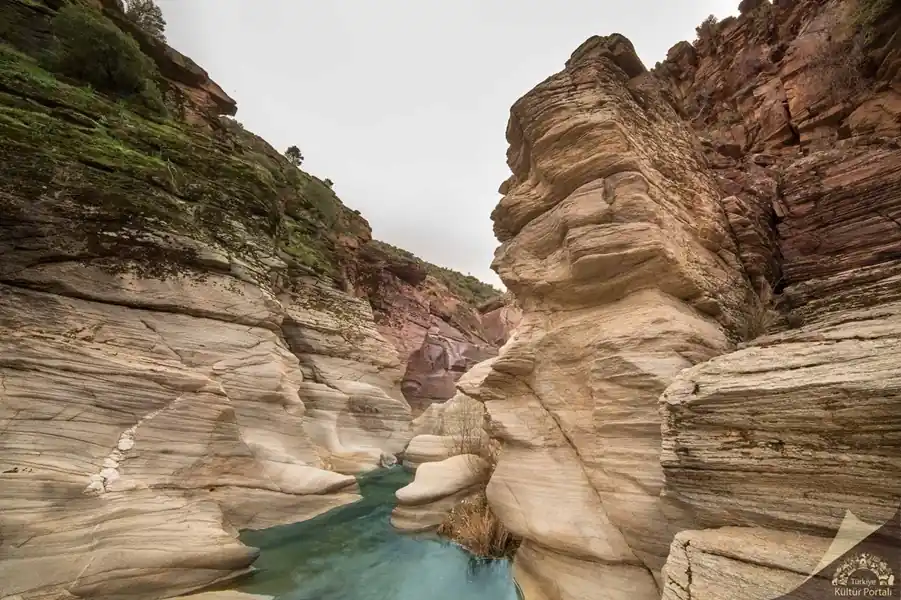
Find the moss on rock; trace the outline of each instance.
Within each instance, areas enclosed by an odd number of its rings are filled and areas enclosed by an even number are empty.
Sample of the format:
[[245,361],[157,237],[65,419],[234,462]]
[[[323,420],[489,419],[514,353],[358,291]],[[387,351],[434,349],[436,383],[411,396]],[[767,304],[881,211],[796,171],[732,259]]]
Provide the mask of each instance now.
[[[241,128],[216,125],[206,128],[139,113],[129,104],[58,77],[43,69],[37,59],[0,43],[0,191],[9,199],[0,210],[8,223],[16,213],[18,234],[41,239],[41,253],[28,255],[38,261],[73,255],[85,259],[114,257],[187,268],[194,262],[190,251],[176,253],[148,240],[147,231],[187,236],[252,265],[279,255],[325,277],[337,275],[337,235],[369,235],[366,223],[344,207],[331,190],[319,180],[291,166],[265,142]],[[162,274],[171,270],[155,268]]]
[[502,292],[489,284],[483,282],[471,275],[464,275],[454,270],[438,266],[424,261],[408,251],[374,239],[371,244],[380,252],[401,262],[410,262],[441,282],[453,293],[458,297],[474,307],[501,296]]

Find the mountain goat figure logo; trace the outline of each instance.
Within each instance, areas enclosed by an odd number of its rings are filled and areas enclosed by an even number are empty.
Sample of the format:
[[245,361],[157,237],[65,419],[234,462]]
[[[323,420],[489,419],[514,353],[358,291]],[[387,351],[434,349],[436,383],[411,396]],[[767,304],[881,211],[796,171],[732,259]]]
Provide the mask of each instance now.
[[[895,577],[893,571],[886,562],[876,555],[866,553],[862,553],[850,557],[839,565],[834,574],[832,584],[836,586],[875,585],[889,587],[894,585]],[[870,573],[876,579],[863,578],[863,572]]]

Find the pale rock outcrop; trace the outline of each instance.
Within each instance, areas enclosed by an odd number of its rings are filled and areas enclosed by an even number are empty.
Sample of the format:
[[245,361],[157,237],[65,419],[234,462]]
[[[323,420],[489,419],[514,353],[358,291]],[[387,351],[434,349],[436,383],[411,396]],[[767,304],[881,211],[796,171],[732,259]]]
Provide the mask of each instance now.
[[488,463],[478,456],[470,454],[461,454],[439,461],[420,465],[416,472],[414,481],[396,492],[397,505],[392,512],[391,522],[394,527],[408,531],[423,531],[437,528],[452,508],[465,499],[479,492],[484,484],[489,468]]
[[[662,600],[734,600],[737,596],[744,600],[771,600],[794,590],[808,579],[829,547],[830,542],[828,538],[756,528],[728,527],[714,530],[681,532],[675,537],[664,572],[665,584]],[[831,574],[819,576],[831,578]]]
[[287,309],[283,328],[286,340],[310,379],[298,387],[306,409],[305,430],[313,442],[326,451],[325,459],[333,470],[350,473],[363,472],[394,461],[392,457],[403,450],[412,435],[410,430],[411,412],[399,389],[403,368],[394,349],[381,335],[375,326],[370,306],[363,300],[350,297],[336,290],[316,285],[284,297]]
[[[157,61],[173,95],[185,90],[185,118],[204,127],[182,125],[175,114],[163,126],[88,88],[76,88],[44,71],[37,77],[21,76],[42,68],[27,54],[46,49],[50,18],[63,3],[43,5],[0,4],[0,20],[17,24],[3,30],[2,106],[17,107],[17,120],[0,120],[0,534],[0,597],[27,600],[62,597],[155,599],[194,592],[246,573],[258,554],[238,541],[237,530],[300,521],[360,498],[353,473],[392,462],[410,439],[410,409],[399,390],[404,368],[390,342],[378,332],[369,303],[341,290],[340,268],[353,248],[369,237],[368,224],[339,201],[324,183],[297,169],[261,139],[216,115],[235,108],[199,67],[167,47],[141,39],[142,48]],[[121,25],[118,3],[104,2],[105,14]]]
[[867,522],[883,523],[894,514],[901,499],[901,465],[898,441],[901,419],[901,302],[858,311],[848,310],[811,326],[759,338],[746,349],[719,357],[682,373],[664,394],[663,465],[667,474],[667,493],[691,505],[700,522],[714,527],[723,524],[768,526],[827,534],[836,531],[848,510]]
[[[403,463],[405,467],[415,470],[420,464],[427,462],[441,461],[454,455],[479,452],[488,446],[489,438],[485,428],[485,408],[482,402],[471,397],[462,391],[458,391],[451,399],[441,403],[433,403],[412,422],[413,437],[403,453]],[[479,364],[462,376],[458,385],[463,389],[471,389],[473,381],[489,368],[493,358]]]
[[420,465],[427,462],[435,462],[444,460],[456,454],[455,442],[450,436],[427,434],[420,434],[413,437],[404,452],[402,464],[409,469],[414,470]]
[[505,445],[487,490],[490,505],[506,526],[524,540],[515,559],[516,577],[528,599],[621,598],[715,599],[777,596],[811,575],[848,510],[873,524],[891,517],[901,499],[898,436],[899,323],[898,134],[901,13],[894,4],[805,0],[798,2],[742,2],[741,16],[700,28],[697,43],[675,45],[666,61],[648,74],[623,37],[593,38],[577,49],[563,71],[547,79],[514,105],[507,131],[512,177],[500,187],[504,196],[492,216],[500,246],[493,265],[524,311],[523,322],[499,355],[466,392],[486,405],[490,433]]
[[514,105],[508,129],[508,162],[514,175],[501,187],[505,195],[492,215],[501,244],[493,265],[524,311],[523,321],[487,371],[480,374],[473,396],[485,402],[492,436],[503,441],[503,453],[487,487],[489,504],[507,528],[524,541],[515,561],[528,597],[559,600],[585,597],[589,590],[604,590],[605,598],[659,598],[661,570],[674,534],[686,525],[679,509],[658,497],[663,484],[658,396],[681,370],[729,350],[736,334],[747,326],[742,309],[752,294],[739,262],[714,180],[708,176],[693,141],[624,37],[591,38],[573,54],[564,71],[547,79]]
[[[230,577],[248,567],[257,555],[234,539],[234,528],[261,527],[304,519],[358,498],[355,478],[323,469],[345,455],[303,434],[321,419],[306,416],[306,404],[325,414],[320,398],[308,388],[333,386],[346,402],[331,412],[335,435],[361,455],[351,470],[376,466],[382,454],[401,451],[409,437],[409,408],[374,385],[340,378],[353,375],[347,358],[340,372],[316,371],[327,384],[305,381],[301,364],[272,326],[279,321],[278,302],[258,292],[229,296],[214,286],[179,285],[177,277],[166,280],[165,306],[156,303],[154,290],[163,283],[121,275],[93,276],[109,285],[92,286],[91,270],[59,267],[41,269],[33,280],[26,270],[17,280],[67,292],[70,278],[84,274],[77,293],[89,300],[7,286],[0,288],[0,392],[0,477],[3,493],[0,521],[3,595],[55,594],[64,588],[83,597],[122,591],[139,598],[184,592]],[[332,346],[333,356],[312,355],[311,364],[336,358],[340,351]],[[357,376],[364,380],[378,365],[360,365]]]
[[[17,115],[0,123],[0,596],[26,600],[74,596],[149,599],[192,593],[246,572],[257,554],[237,541],[237,530],[299,521],[360,498],[354,474],[393,464],[412,438],[412,411],[400,389],[406,373],[417,372],[433,391],[425,400],[451,398],[454,382],[467,367],[494,353],[475,306],[495,291],[473,279],[429,265],[447,285],[400,261],[369,261],[373,242],[368,222],[338,199],[330,184],[305,172],[231,118],[236,104],[196,64],[164,43],[150,38],[126,18],[118,0],[94,0],[78,4],[96,20],[130,34],[161,72],[155,77],[170,111],[164,120],[86,85],[42,70],[55,12],[68,3],[0,3],[0,63],[0,107]],[[418,351],[427,359],[411,370],[409,357]],[[503,324],[495,323],[493,335],[503,337]],[[404,295],[415,297],[408,311]]]

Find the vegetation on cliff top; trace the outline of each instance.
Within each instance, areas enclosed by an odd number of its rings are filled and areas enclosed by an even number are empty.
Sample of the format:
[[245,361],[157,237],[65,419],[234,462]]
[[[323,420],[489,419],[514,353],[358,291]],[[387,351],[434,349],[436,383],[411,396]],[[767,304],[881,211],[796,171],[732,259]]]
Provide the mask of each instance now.
[[156,3],[152,0],[127,0],[125,13],[127,17],[144,31],[155,38],[163,42],[166,42],[165,33],[166,23],[162,11]]
[[[334,193],[331,182],[311,176],[231,118],[206,115],[202,124],[184,122],[177,85],[165,78],[135,40],[100,11],[84,3],[64,4],[57,13],[42,5],[38,11],[18,0],[0,5],[0,22],[13,24],[0,32],[0,221],[31,229],[26,235],[44,240],[43,255],[33,260],[79,259],[117,266],[131,260],[147,276],[166,276],[197,264],[199,258],[194,248],[160,245],[160,234],[197,240],[251,266],[260,265],[253,273],[268,281],[267,260],[275,255],[288,262],[290,269],[339,280],[344,253],[340,237],[370,238],[368,225],[358,212],[347,209]],[[384,244],[393,253],[417,261],[463,299],[476,303],[500,293],[475,279],[425,262],[402,250]]]
[[446,286],[455,295],[474,306],[477,306],[502,295],[501,291],[494,287],[481,281],[472,275],[464,275],[456,271],[435,265],[419,258],[410,252],[381,241],[373,240],[373,244],[383,252],[400,259],[412,262]]
[[[368,236],[368,227],[363,219],[344,207],[326,183],[291,166],[278,152],[232,120],[210,117],[205,127],[175,120],[163,112],[147,111],[127,93],[157,85],[167,89],[174,84],[162,79],[143,54],[135,58],[136,43],[97,10],[69,4],[58,13],[41,13],[46,29],[58,35],[51,41],[58,52],[27,55],[9,43],[23,40],[21,30],[0,40],[0,191],[6,198],[0,207],[0,217],[15,222],[34,215],[31,227],[40,229],[40,222],[56,221],[55,229],[33,233],[46,241],[49,255],[72,255],[87,259],[110,257],[144,262],[152,274],[166,267],[181,267],[192,262],[191,251],[173,253],[146,239],[148,232],[182,235],[204,242],[248,263],[276,254],[318,274],[338,276],[337,235]],[[22,21],[15,13],[18,2],[0,8],[0,17]],[[106,64],[111,46],[119,50],[122,62]],[[40,45],[31,40],[24,40],[26,49]],[[106,44],[97,44],[98,27]],[[85,64],[76,69],[75,58]]]
[[75,5],[66,5],[52,18],[51,27],[54,42],[45,58],[45,64],[54,71],[87,84],[101,92],[135,102],[159,114],[165,114],[166,109],[156,80],[161,77],[153,61],[143,54],[136,40],[122,31],[95,11]]

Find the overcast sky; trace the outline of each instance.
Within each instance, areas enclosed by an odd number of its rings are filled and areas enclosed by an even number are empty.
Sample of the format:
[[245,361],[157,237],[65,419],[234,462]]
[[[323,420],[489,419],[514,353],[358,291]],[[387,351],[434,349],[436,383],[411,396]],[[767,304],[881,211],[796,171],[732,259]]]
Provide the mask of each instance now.
[[677,41],[694,39],[694,28],[711,12],[721,18],[734,13],[739,0],[158,0],[168,22],[169,44],[197,61],[238,103],[237,120],[281,150],[296,143],[305,157],[304,170],[335,182],[334,189],[349,207],[359,209],[371,224],[374,237],[406,249],[431,262],[499,283],[489,266],[496,246],[489,215],[499,198],[497,187],[507,177],[505,129],[511,104],[540,81],[560,70],[572,51],[590,35],[618,32],[628,36],[649,68]]

